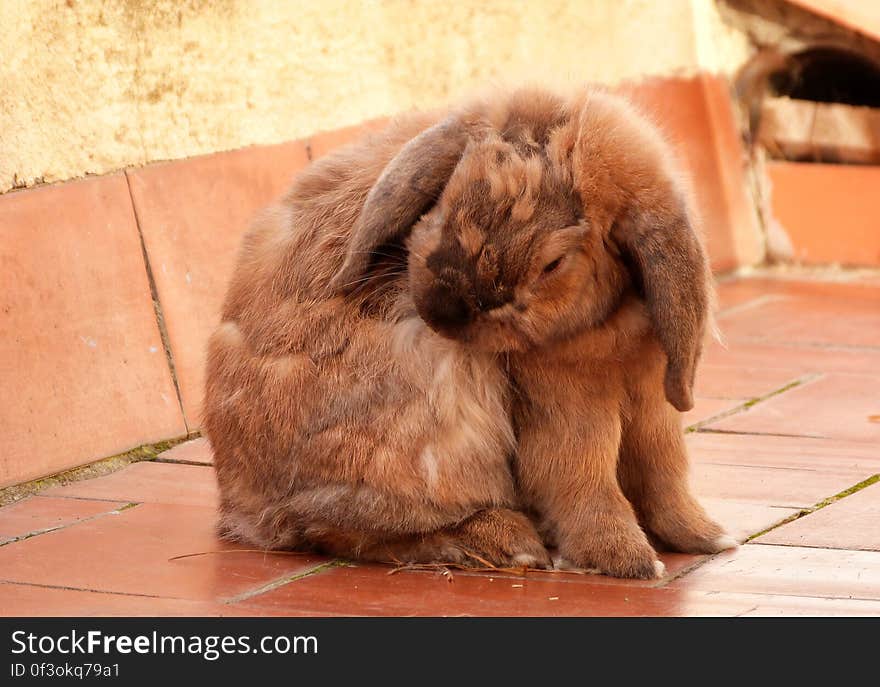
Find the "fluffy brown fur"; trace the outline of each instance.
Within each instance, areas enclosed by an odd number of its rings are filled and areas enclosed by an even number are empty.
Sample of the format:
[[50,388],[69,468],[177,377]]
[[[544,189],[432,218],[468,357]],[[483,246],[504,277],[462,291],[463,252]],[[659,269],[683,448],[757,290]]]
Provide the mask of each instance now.
[[489,562],[498,565],[548,565],[547,544],[554,544],[569,562],[622,576],[653,577],[661,568],[644,530],[678,551],[716,551],[733,544],[690,496],[679,412],[692,406],[692,384],[705,329],[710,292],[707,266],[686,197],[664,145],[651,127],[619,99],[589,90],[566,99],[538,90],[521,90],[461,107],[445,115],[406,116],[378,135],[317,162],[301,174],[283,203],[265,213],[246,238],[223,311],[223,321],[210,341],[204,424],[213,446],[221,497],[221,529],[225,535],[267,547],[311,548],[369,560]]

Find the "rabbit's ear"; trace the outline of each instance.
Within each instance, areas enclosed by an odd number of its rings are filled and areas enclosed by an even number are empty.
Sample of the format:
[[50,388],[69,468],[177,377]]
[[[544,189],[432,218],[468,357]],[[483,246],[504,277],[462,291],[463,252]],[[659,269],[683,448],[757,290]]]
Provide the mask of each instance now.
[[707,260],[701,243],[692,225],[684,201],[670,200],[651,207],[633,207],[623,213],[611,229],[612,238],[628,259],[643,292],[656,334],[667,358],[664,387],[667,400],[681,412],[693,408],[693,388],[696,368],[701,351],[706,325],[710,297]]
[[431,207],[440,195],[451,174],[461,157],[467,141],[466,125],[458,118],[451,117],[425,131],[407,143],[389,163],[367,196],[365,204],[355,225],[343,265],[330,281],[329,287],[332,293],[344,293],[353,289],[368,270],[373,251],[388,241],[405,236],[421,215]]

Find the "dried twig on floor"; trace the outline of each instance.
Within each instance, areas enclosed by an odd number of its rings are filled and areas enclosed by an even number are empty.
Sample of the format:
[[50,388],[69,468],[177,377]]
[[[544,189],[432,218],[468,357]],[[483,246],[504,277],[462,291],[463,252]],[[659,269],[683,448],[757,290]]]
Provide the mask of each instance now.
[[525,567],[509,568],[501,568],[490,564],[481,567],[449,562],[440,562],[436,563],[414,563],[406,564],[400,563],[386,574],[390,575],[410,571],[431,571],[439,573],[452,582],[452,569],[465,572],[489,572],[520,577],[525,577],[530,573],[559,574],[588,575],[597,574],[597,571],[580,569],[549,569]]
[[224,550],[213,550],[179,555],[167,559],[169,562],[182,559],[207,555],[212,555],[234,553],[256,553],[276,555],[301,556],[306,555],[310,555],[309,552],[293,551],[287,551],[260,549],[228,549]]

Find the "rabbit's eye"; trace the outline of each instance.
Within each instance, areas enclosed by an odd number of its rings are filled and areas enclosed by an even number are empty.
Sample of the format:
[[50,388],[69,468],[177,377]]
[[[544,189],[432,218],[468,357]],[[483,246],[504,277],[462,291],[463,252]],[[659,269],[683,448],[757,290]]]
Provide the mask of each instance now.
[[563,259],[560,257],[547,264],[542,270],[542,274],[547,275],[555,271],[560,265]]

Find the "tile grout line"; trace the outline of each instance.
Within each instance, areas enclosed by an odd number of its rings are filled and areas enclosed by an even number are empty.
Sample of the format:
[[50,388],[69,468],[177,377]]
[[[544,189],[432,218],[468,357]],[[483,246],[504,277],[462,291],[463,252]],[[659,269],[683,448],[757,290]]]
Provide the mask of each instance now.
[[208,463],[190,460],[167,458],[159,458],[157,457],[150,462],[165,464],[174,464],[194,466],[205,467],[213,467],[213,463]]
[[349,565],[343,561],[335,560],[329,562],[320,564],[305,571],[291,575],[281,577],[255,589],[249,590],[233,597],[223,600],[222,603],[229,605],[242,602],[284,586],[289,583],[338,567],[346,567]]
[[[699,462],[704,465],[712,465],[725,467],[742,468],[785,471],[806,472],[820,474],[824,474],[825,471],[815,467],[776,465],[764,465],[752,464],[744,462],[717,462],[709,460],[703,460]],[[769,504],[769,507],[786,508],[799,507],[797,506],[789,506]],[[763,435],[766,436],[779,436],[777,435]],[[750,435],[753,436],[761,436],[759,435]]]
[[830,343],[819,341],[798,341],[790,343],[771,338],[754,336],[739,336],[727,340],[738,344],[742,344],[764,346],[775,346],[783,348],[796,350],[801,349],[831,351],[854,352],[872,352],[876,353],[880,347],[860,344],[842,344]]
[[[813,545],[805,543],[783,543],[752,541],[747,542],[753,546],[772,547],[801,548],[819,550],[845,552],[856,552],[877,553],[877,549],[864,549],[845,547],[840,547],[817,545]],[[773,530],[777,527],[792,521],[790,520],[768,529],[763,533],[765,534]],[[800,517],[805,517],[811,513],[807,513],[793,519],[800,519]]]
[[[685,576],[713,560],[720,555],[728,552],[730,550],[726,550],[710,554],[704,554],[702,558],[691,565],[684,568],[659,580],[648,588],[654,589],[662,589],[667,587],[671,583]],[[740,547],[742,544],[738,544]]]
[[715,315],[716,319],[721,319],[729,315],[752,309],[769,303],[787,300],[787,296],[776,294],[766,294],[718,311]]
[[128,169],[124,173],[133,215],[141,247],[143,261],[147,277],[157,325],[165,354],[166,360],[175,390],[185,429],[189,434],[190,429],[184,406],[169,336],[154,276],[142,229],[140,218],[135,201]]
[[[139,502],[128,502],[115,509],[108,511],[81,518],[65,524],[33,531],[0,543],[0,548],[4,547],[11,544],[21,542],[39,536],[53,532],[60,531],[76,525],[112,515],[117,515],[122,512],[141,505]],[[106,501],[109,503],[120,503],[124,500]]]
[[703,427],[711,423],[742,413],[767,400],[819,378],[824,375],[818,373],[808,373],[779,388],[773,390],[761,396],[751,398],[732,408],[705,419],[689,425],[685,429],[685,433],[691,433],[703,431]]
[[[880,481],[880,473],[871,476],[838,493],[819,502],[810,507],[801,509],[796,513],[781,521],[747,538],[744,543],[750,543],[754,540],[778,528],[795,521],[808,516],[822,509],[861,491],[866,488]],[[828,548],[826,547],[806,547],[809,548]],[[761,542],[754,542],[760,545]]]
[[[141,445],[115,455],[103,458],[54,474],[0,488],[0,508],[10,505],[25,498],[37,495],[48,489],[65,486],[70,484],[111,474],[138,462],[152,462],[163,452],[196,436],[195,434],[187,434],[154,443]],[[120,499],[105,499],[99,498],[93,500],[111,500],[120,501]],[[59,498],[75,498],[60,495]]]
[[732,617],[739,618],[744,617],[756,611],[760,608],[760,604],[757,604],[752,607],[746,610],[736,614]]
[[38,493],[32,495],[35,498],[50,498],[77,501],[75,500],[104,502],[111,503],[119,503],[125,501],[125,499],[115,499],[110,497],[100,496],[84,496],[60,494],[46,496]]
[[[808,508],[804,508],[788,517],[761,531],[746,538],[739,546],[743,546],[747,544],[763,545],[768,546],[773,544],[754,542],[754,540],[772,531],[789,523],[811,514],[864,489],[880,481],[880,474],[875,474],[848,488],[831,497],[827,498]],[[660,581],[651,588],[663,588],[672,582],[682,578],[726,552],[722,551],[706,556],[692,565]],[[809,548],[828,548],[826,547],[805,547]]]
[[[774,437],[815,440],[825,441],[834,440],[832,436],[807,434],[796,434],[769,432],[764,432],[720,429],[703,427],[692,429],[687,429],[686,434],[712,434],[734,436],[767,437]],[[849,440],[858,443],[858,440]]]
[[[776,597],[784,597],[792,599],[811,599],[833,601],[865,601],[878,603],[878,599],[874,597],[864,596],[837,596],[819,593],[817,594],[805,594],[792,591],[781,593],[775,592],[753,591],[734,591],[718,589],[711,590],[694,590],[701,591],[707,595],[742,594],[746,595],[767,597],[771,598]],[[731,617],[740,617],[744,613],[748,613],[756,609],[753,608]]]
[[187,599],[179,597],[165,597],[157,595],[145,594],[141,594],[133,592],[94,589],[85,587],[78,587],[63,585],[59,585],[45,584],[33,582],[26,582],[11,580],[0,580],[0,584],[7,584],[19,586],[26,586],[37,587],[43,589],[56,589],[108,595],[118,595],[132,597],[154,599],[166,599],[176,601],[198,601],[193,599]]
[[732,279],[725,275],[724,279],[733,280],[740,279],[758,281],[776,280],[783,283],[814,282],[819,284],[848,285],[864,286],[863,278],[868,278],[880,275],[880,266],[850,267],[833,266],[829,264],[811,265],[777,264],[764,263],[752,266],[744,266],[734,270]]

